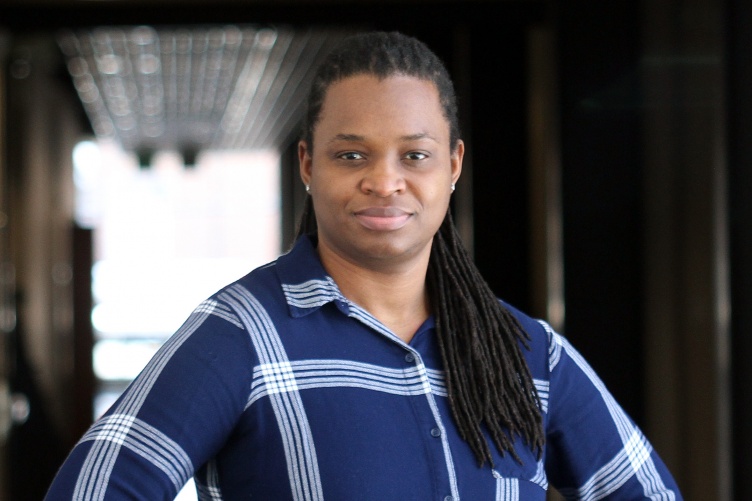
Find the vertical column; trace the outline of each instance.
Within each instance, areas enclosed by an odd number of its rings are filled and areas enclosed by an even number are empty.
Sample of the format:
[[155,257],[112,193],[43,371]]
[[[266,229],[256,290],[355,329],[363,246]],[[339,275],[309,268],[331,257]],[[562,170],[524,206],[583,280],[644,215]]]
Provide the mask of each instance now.
[[725,160],[723,4],[709,0],[667,1],[644,3],[642,80],[644,99],[644,204],[645,230],[644,249],[645,271],[644,287],[647,430],[656,447],[673,470],[687,499],[730,500],[729,378],[729,314]]
[[71,251],[70,231],[73,214],[72,148],[82,128],[74,111],[75,95],[63,86],[59,76],[60,54],[52,39],[43,35],[24,36],[14,33],[8,64],[6,112],[7,122],[14,125],[5,129],[7,169],[5,174],[8,215],[8,260],[13,266],[17,301],[11,351],[14,361],[10,378],[14,391],[28,395],[29,411],[26,421],[13,427],[8,446],[7,479],[9,498],[17,499],[22,494],[41,498],[57,468],[76,439],[71,431],[73,409],[69,402],[73,380],[73,335]]
[[559,332],[563,330],[565,314],[564,305],[564,283],[562,235],[561,180],[560,163],[559,118],[556,89],[556,62],[555,37],[551,27],[536,27],[531,29],[528,37],[529,51],[529,61],[528,134],[529,138],[531,243],[532,309],[531,313],[545,319]]

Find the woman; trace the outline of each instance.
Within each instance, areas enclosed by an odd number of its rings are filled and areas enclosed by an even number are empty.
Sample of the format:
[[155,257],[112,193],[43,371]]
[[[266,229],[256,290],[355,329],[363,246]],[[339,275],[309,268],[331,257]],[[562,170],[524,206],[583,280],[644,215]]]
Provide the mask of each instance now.
[[396,33],[368,33],[349,38],[324,61],[312,86],[299,154],[301,176],[309,195],[296,246],[273,263],[256,270],[205,301],[165,345],[109,412],[92,427],[72,452],[49,491],[48,499],[171,499],[189,477],[194,476],[201,499],[320,500],[544,500],[549,482],[571,499],[682,499],[674,482],[654,450],[570,344],[551,329],[496,299],[463,249],[448,212],[449,200],[461,173],[464,146],[459,137],[454,89],[444,66],[422,42]]

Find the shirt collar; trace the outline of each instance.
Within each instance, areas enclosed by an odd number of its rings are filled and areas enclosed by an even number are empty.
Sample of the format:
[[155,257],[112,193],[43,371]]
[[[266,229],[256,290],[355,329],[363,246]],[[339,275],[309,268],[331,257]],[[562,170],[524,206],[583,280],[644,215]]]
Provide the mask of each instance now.
[[277,259],[277,267],[283,291],[291,316],[300,317],[310,314],[329,302],[335,302],[338,308],[346,313],[350,310],[348,303],[331,277],[326,273],[315,249],[314,245],[309,236],[304,236],[298,239],[291,250]]
[[[277,259],[277,268],[283,291],[291,316],[295,318],[302,317],[314,312],[327,303],[333,302],[339,310],[348,315],[354,306],[344,297],[335,282],[325,271],[310,236],[302,236],[296,242],[291,250]],[[419,338],[422,332],[436,327],[434,316],[430,316],[418,330],[414,339]]]

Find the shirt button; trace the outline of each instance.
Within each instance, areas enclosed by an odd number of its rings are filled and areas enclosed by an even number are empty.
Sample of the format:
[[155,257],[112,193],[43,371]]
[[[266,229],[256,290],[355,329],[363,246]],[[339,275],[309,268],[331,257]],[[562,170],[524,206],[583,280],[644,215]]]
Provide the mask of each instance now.
[[412,363],[415,361],[415,357],[413,354],[409,353],[405,356],[405,361],[408,363]]
[[454,501],[454,500],[453,496],[449,495],[451,496],[446,496],[444,499],[444,501]]
[[437,427],[433,427],[430,432],[432,436],[436,438],[440,437],[442,433],[440,429]]

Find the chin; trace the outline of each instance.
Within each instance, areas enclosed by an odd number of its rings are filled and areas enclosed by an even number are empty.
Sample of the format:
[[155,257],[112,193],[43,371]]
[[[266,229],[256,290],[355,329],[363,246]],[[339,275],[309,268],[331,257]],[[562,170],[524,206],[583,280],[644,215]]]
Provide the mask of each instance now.
[[427,248],[425,245],[418,245],[400,244],[396,242],[383,242],[366,246],[361,248],[361,254],[365,257],[373,261],[388,262],[390,261],[401,262],[408,259],[412,259],[420,255],[422,250]]

